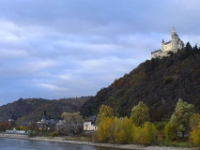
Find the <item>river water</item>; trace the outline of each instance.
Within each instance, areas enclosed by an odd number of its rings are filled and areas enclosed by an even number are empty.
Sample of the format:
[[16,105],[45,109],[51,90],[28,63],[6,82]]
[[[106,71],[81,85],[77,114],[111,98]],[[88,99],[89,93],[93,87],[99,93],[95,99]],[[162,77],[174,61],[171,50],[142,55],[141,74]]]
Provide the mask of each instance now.
[[121,150],[123,149],[111,148],[99,147],[86,145],[70,144],[62,143],[50,142],[36,141],[28,140],[10,139],[4,138],[0,138],[0,150],[109,150]]

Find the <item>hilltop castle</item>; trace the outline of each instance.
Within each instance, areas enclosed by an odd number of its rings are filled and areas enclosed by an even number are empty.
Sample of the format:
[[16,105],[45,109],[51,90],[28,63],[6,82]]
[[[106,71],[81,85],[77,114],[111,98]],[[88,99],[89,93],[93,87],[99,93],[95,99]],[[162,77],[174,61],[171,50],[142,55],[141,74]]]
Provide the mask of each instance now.
[[178,50],[179,49],[181,50],[184,46],[184,44],[179,38],[175,31],[175,29],[176,28],[172,27],[171,38],[171,40],[167,42],[164,42],[164,40],[162,40],[162,49],[157,50],[153,52],[151,52],[151,58],[161,58],[165,56],[168,56],[168,52],[170,52],[170,51],[174,53],[176,53]]

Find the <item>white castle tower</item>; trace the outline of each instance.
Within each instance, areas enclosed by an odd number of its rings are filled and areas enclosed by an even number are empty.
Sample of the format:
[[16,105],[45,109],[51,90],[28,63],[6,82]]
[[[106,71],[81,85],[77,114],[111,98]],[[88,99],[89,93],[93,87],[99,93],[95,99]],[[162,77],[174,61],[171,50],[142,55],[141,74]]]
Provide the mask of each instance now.
[[164,40],[162,40],[162,49],[157,50],[153,52],[151,52],[151,58],[157,58],[155,57],[161,58],[165,56],[168,56],[168,52],[170,51],[174,53],[176,53],[178,50],[179,49],[181,50],[184,46],[184,44],[179,38],[175,31],[175,29],[176,28],[172,27],[171,36],[171,40],[167,42],[164,42]]

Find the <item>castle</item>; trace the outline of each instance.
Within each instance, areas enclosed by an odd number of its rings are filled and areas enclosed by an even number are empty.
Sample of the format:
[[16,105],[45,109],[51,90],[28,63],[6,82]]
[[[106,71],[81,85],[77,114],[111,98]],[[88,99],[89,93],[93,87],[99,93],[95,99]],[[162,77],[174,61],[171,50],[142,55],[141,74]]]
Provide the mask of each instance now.
[[175,53],[179,50],[177,49],[181,50],[184,46],[184,44],[179,38],[175,31],[175,29],[176,28],[172,27],[171,38],[171,40],[167,42],[164,42],[164,40],[162,40],[162,49],[157,50],[153,52],[151,52],[151,58],[161,58],[165,56],[170,56],[168,55],[170,51],[174,53]]

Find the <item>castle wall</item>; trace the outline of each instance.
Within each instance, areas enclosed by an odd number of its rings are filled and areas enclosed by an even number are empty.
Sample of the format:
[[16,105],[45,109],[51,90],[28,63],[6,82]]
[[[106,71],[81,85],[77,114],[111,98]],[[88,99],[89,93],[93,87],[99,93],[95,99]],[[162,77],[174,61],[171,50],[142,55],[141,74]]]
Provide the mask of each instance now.
[[159,52],[155,52],[151,54],[151,58],[160,58],[168,56],[168,52],[170,51],[163,51],[165,52],[161,51],[157,51]]
[[172,44],[170,43],[167,44],[163,43],[162,44],[162,51],[170,51],[172,48]]

